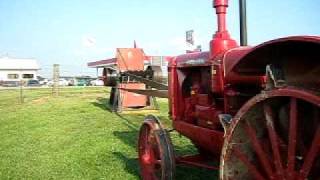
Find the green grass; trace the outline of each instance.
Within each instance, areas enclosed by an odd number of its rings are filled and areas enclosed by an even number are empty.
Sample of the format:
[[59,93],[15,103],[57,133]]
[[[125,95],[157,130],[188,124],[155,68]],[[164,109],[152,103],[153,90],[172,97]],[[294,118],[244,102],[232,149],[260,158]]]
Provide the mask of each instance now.
[[[0,179],[140,179],[136,147],[139,128],[146,114],[118,114],[112,113],[105,108],[109,91],[107,88],[82,88],[62,89],[58,97],[52,97],[50,89],[33,90],[24,90],[24,103],[20,103],[18,90],[0,90]],[[177,179],[216,179],[217,172],[187,167],[177,167]],[[171,133],[177,154],[195,153],[195,149],[188,140],[175,133]],[[166,126],[171,126],[167,114],[168,110],[167,101],[160,99],[161,111],[157,114]]]

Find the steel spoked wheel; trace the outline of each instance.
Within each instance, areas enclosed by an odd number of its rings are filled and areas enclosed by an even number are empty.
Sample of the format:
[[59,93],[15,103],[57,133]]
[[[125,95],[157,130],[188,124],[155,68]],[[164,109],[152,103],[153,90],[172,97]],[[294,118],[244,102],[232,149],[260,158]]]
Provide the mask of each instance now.
[[320,179],[320,98],[313,93],[291,88],[275,90],[257,96],[244,105],[234,118],[231,126],[227,133],[225,142],[221,158],[220,173],[221,179],[284,179],[291,180]]
[[175,163],[174,158],[173,147],[170,139],[168,134],[161,126],[158,120],[153,116],[147,116],[143,124],[140,129],[139,139],[138,146],[139,160],[141,175],[144,180],[168,180],[173,179],[175,170]]

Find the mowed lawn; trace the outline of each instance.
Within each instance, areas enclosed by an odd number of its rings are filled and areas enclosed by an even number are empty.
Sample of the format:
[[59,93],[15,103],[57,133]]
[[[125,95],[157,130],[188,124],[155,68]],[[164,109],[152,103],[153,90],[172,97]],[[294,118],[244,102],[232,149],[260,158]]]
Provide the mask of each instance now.
[[[104,87],[98,88],[82,88],[62,88],[58,97],[53,97],[50,89],[24,90],[24,103],[20,103],[19,96],[19,90],[0,90],[0,179],[122,179],[140,179],[136,147],[139,128],[146,114],[139,113],[117,114],[111,112],[106,109],[109,93],[109,89]],[[217,179],[218,172],[188,167],[177,167],[177,179]],[[177,154],[188,154],[197,152],[188,140],[175,133],[171,133]],[[161,111],[156,113],[167,127],[171,125],[167,116],[168,108],[166,99],[159,99]]]

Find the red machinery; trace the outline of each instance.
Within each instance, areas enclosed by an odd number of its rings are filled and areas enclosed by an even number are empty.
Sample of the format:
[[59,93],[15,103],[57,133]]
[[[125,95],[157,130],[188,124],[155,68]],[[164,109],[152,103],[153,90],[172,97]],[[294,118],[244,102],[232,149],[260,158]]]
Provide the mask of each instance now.
[[[118,111],[127,110],[130,108],[158,108],[153,94],[160,96],[167,97],[167,85],[164,85],[165,81],[161,67],[163,61],[167,61],[168,57],[154,56],[146,56],[143,49],[134,47],[135,48],[117,48],[117,52],[115,58],[93,62],[88,63],[88,66],[94,68],[103,68],[103,77],[104,85],[112,87],[109,100],[111,106],[113,111]],[[166,91],[162,92],[159,91],[155,92],[151,88],[155,87],[158,89]],[[138,92],[143,92],[143,95]]]
[[[288,179],[292,180],[301,179],[320,179],[320,77],[320,37],[304,36],[289,37],[273,40],[254,47],[246,47],[245,18],[241,18],[241,46],[231,39],[227,30],[225,19],[228,0],[214,0],[213,4],[218,18],[218,30],[211,41],[209,52],[192,53],[175,57],[170,63],[169,70],[169,98],[170,114],[174,130],[190,139],[199,151],[199,155],[183,156],[179,157],[175,156],[173,148],[168,131],[164,129],[158,119],[151,115],[146,118],[140,130],[138,148],[140,168],[143,179],[172,179],[174,176],[175,164],[184,164],[208,168],[214,170],[220,169],[220,179]],[[241,15],[245,16],[245,0],[240,0]],[[220,161],[220,165],[216,167],[205,162],[209,160],[214,161]]]

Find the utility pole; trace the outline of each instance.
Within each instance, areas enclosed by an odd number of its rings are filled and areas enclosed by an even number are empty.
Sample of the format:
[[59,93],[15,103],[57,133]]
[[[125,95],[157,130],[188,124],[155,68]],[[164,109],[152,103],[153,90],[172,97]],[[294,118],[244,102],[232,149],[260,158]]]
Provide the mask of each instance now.
[[59,94],[59,75],[60,77],[59,72],[59,64],[53,64],[53,82],[52,93],[54,96],[58,96]]
[[[19,81],[20,87],[20,103],[23,104],[24,102],[23,88],[23,79],[20,77],[20,83]],[[22,74],[21,72],[19,76],[23,76],[22,75]]]
[[22,69],[20,66],[20,73],[19,73],[17,78],[19,78],[19,96],[20,104],[23,104],[24,103],[24,99],[23,86],[24,85],[23,82],[23,76]]

